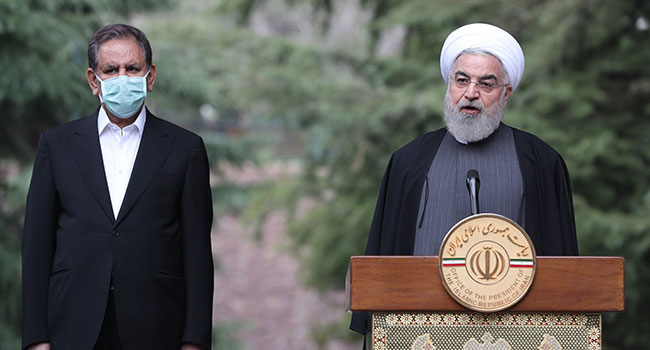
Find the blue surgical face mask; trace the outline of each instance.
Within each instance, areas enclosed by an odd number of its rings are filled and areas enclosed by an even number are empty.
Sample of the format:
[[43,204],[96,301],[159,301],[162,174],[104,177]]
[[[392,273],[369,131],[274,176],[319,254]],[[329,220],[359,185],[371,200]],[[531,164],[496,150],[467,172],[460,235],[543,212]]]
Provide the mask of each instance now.
[[147,94],[147,85],[146,78],[149,74],[149,70],[143,77],[120,76],[110,79],[102,80],[95,74],[101,85],[101,92],[99,95],[100,100],[109,111],[118,118],[127,119],[133,116],[142,106]]

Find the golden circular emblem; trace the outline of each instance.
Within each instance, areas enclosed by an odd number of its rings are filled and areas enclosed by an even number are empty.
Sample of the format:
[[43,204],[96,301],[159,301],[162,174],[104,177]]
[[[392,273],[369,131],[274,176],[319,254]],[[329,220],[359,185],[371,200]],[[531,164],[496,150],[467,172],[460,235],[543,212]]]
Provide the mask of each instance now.
[[532,284],[536,269],[536,253],[531,240],[525,231],[513,221],[501,215],[485,213],[471,216],[460,221],[446,234],[441,246],[439,256],[439,269],[443,285],[451,296],[462,305],[472,310],[482,312],[494,312],[503,310],[513,305],[523,298]]

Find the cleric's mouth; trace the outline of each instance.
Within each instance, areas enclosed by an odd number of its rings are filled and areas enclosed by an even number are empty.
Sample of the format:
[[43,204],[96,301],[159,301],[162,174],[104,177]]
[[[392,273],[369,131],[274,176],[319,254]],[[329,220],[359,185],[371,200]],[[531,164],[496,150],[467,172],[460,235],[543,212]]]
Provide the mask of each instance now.
[[478,108],[471,106],[465,106],[460,108],[461,111],[468,114],[477,114],[481,112],[482,111]]

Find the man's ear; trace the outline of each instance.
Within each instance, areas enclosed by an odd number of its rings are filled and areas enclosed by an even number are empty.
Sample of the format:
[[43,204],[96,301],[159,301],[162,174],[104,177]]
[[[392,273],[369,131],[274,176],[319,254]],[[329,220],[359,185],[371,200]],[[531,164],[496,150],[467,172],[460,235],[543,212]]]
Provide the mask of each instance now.
[[88,68],[86,75],[87,80],[90,87],[93,93],[93,95],[98,96],[101,91],[101,84],[100,82],[95,75],[94,71],[90,68]]
[[150,92],[152,91],[156,80],[157,74],[157,69],[155,65],[156,64],[152,64],[148,75],[146,79],[147,81],[147,91]]
[[513,90],[512,86],[513,85],[509,84],[505,87],[506,89],[504,100],[504,103],[507,104],[509,97],[511,94]]

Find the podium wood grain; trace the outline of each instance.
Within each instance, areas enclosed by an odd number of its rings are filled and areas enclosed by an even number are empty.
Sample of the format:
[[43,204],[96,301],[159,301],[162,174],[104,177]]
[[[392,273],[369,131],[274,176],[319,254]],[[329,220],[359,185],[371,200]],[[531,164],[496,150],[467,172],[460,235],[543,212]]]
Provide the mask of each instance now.
[[[469,311],[449,296],[441,282],[438,267],[438,257],[390,256],[353,256],[350,261],[346,280],[347,308],[354,311]],[[537,258],[537,268],[533,283],[525,298],[512,307],[503,311],[515,312],[611,312],[624,310],[624,259],[620,257],[558,257],[542,256]]]

